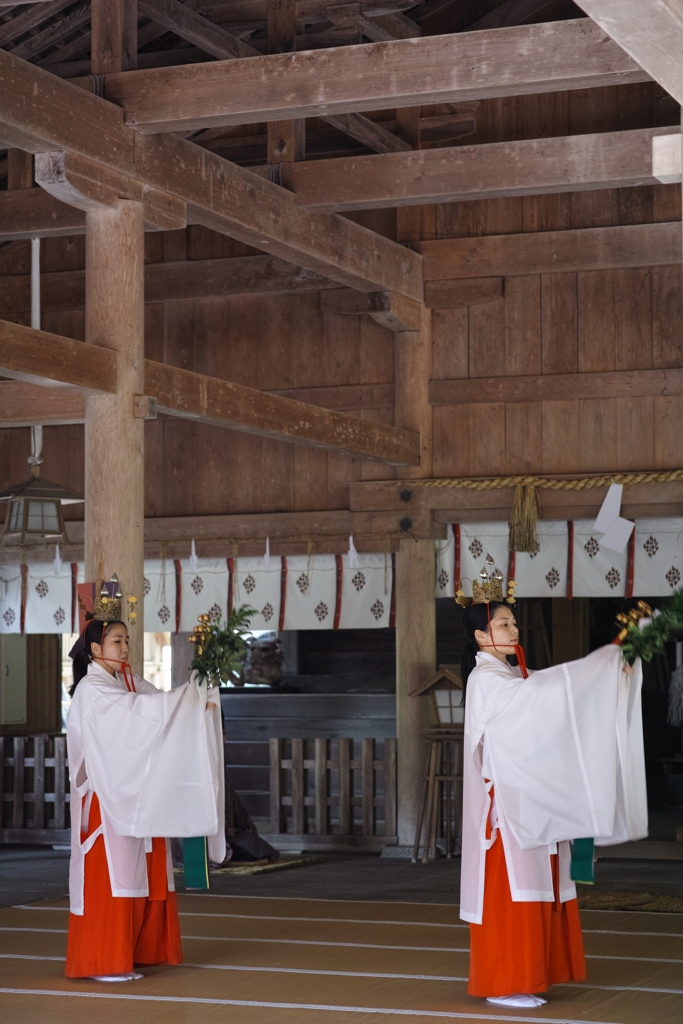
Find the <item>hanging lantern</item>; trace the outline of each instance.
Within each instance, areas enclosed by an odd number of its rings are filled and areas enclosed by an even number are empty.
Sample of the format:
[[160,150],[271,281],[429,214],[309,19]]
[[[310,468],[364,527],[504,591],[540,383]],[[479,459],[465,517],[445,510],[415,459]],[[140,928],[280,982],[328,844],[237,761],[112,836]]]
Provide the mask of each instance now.
[[42,428],[33,428],[33,455],[28,459],[31,476],[28,480],[10,487],[0,493],[0,502],[8,502],[8,510],[2,535],[0,539],[0,545],[23,547],[66,541],[66,537],[62,509],[62,504],[70,504],[85,501],[83,496],[40,477],[40,449],[42,445]]

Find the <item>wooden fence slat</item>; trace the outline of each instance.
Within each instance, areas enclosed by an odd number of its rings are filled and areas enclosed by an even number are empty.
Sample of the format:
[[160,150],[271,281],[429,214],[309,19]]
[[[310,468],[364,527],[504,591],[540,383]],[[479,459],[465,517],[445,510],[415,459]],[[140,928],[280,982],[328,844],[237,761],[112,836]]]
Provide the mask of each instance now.
[[395,836],[397,832],[396,774],[396,739],[384,739],[384,804],[385,836]]
[[24,773],[25,737],[14,737],[13,746],[13,828],[24,828]]
[[34,746],[33,769],[33,828],[38,829],[44,829],[45,795],[45,737],[41,735],[33,738]]
[[338,782],[339,796],[339,834],[344,835],[350,835],[352,831],[351,808],[351,774],[350,765],[352,740],[348,738],[339,738],[338,743],[338,772],[339,778]]
[[282,787],[282,750],[283,740],[278,738],[271,738],[269,742],[270,764],[270,829],[272,834],[280,834],[283,830]]
[[315,738],[315,807],[316,835],[326,835],[328,831],[328,816],[327,797],[328,791],[327,756],[328,740],[324,738]]
[[304,742],[302,738],[293,738],[291,742],[292,746],[292,832],[299,834],[305,833],[304,793],[304,769],[303,765],[304,757]]
[[54,739],[54,759],[55,763],[54,774],[54,791],[55,795],[53,829],[65,829],[65,809],[66,805],[65,796],[66,770],[66,737],[57,735]]
[[364,738],[361,742],[362,802],[362,835],[373,835],[375,830],[374,799],[374,777],[373,772],[374,750],[374,740],[370,738]]

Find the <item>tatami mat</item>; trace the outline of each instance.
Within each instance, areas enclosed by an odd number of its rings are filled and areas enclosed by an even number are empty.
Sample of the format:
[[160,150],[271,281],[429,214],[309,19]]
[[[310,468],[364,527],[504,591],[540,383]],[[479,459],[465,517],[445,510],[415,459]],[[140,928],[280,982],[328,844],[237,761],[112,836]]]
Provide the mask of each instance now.
[[683,1020],[683,915],[582,911],[589,975],[586,984],[553,988],[548,1005],[537,1012],[515,1013],[466,996],[468,930],[457,918],[457,907],[433,904],[304,900],[204,895],[179,896],[185,963],[182,967],[148,969],[141,981],[116,986],[68,981],[62,976],[68,914],[64,900],[0,910],[0,1019],[11,1024],[68,1024],[76,1017],[104,1024],[139,1024],[235,1021],[239,1012],[240,1024],[358,1024],[368,1021],[411,1024],[429,1020],[515,1020],[554,1024],[675,1024]]

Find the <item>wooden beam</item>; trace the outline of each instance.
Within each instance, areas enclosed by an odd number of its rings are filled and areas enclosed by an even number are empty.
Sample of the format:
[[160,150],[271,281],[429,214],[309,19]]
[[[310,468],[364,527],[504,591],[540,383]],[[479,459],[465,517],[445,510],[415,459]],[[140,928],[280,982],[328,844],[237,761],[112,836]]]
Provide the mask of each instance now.
[[84,392],[73,388],[46,387],[15,380],[0,381],[0,428],[29,426],[38,424],[51,425],[80,424],[85,422],[85,405],[86,401]]
[[[247,23],[266,23],[267,0],[204,0],[199,3],[199,11],[218,23],[242,24]],[[302,25],[328,22],[327,10],[331,0],[296,0],[296,12],[298,20]],[[415,7],[415,0],[370,0],[364,6],[364,11],[367,16],[372,17],[407,11]]]
[[[240,556],[262,554],[266,537],[270,539],[272,552],[279,554],[307,554],[312,544],[314,552],[342,554],[348,550],[348,536],[353,533],[358,551],[376,552],[384,549],[388,537],[390,551],[397,551],[401,539],[446,539],[446,525],[434,524],[430,511],[415,511],[410,518],[409,537],[401,523],[405,516],[404,512],[350,512],[346,510],[297,512],[155,518],[145,518],[145,558],[185,558],[191,541],[195,538],[198,554],[203,557],[225,557],[233,554],[236,542]],[[78,520],[70,520],[66,522],[67,542],[59,546],[65,562],[83,560],[84,523]],[[4,548],[2,552],[3,564],[38,563],[45,560],[45,549]]]
[[188,219],[235,238],[360,290],[392,290],[421,301],[423,294],[420,256],[343,217],[310,215],[298,209],[294,197],[285,190],[177,136],[150,137],[139,135],[121,124],[121,114],[113,105],[0,50],[0,136],[10,144],[34,153],[59,150],[69,151],[141,182],[144,189],[158,189],[188,204]]
[[[394,465],[416,466],[420,460],[420,443],[417,433],[311,405],[149,360],[144,361],[144,393],[156,399],[159,412],[294,443],[375,459]],[[117,385],[117,353],[110,349],[84,343],[0,320],[0,374],[18,380],[47,385],[66,384],[98,393],[115,394]]]
[[37,235],[47,237],[75,234],[83,234],[85,230],[85,218],[84,213],[59,201],[40,188],[25,188],[21,190],[0,192],[0,242],[18,239],[27,239]]
[[35,166],[36,182],[48,193],[61,203],[85,212],[117,207],[120,199],[143,202],[146,225],[161,230],[176,230],[184,228],[187,224],[185,203],[173,195],[158,189],[146,187],[139,179],[102,166],[74,153],[55,152],[37,154]]
[[644,4],[635,0],[576,0],[578,6],[582,9],[675,99],[683,105],[683,67],[681,63],[681,53],[683,49],[683,6],[679,0],[649,0]]
[[420,242],[417,247],[423,255],[425,281],[556,273],[638,267],[674,265],[681,263],[681,222],[663,223],[465,238]]
[[425,304],[431,309],[441,309],[460,308],[481,305],[501,299],[504,295],[504,280],[501,276],[458,280],[429,281],[425,285]]
[[332,212],[554,193],[649,185],[660,181],[653,171],[653,141],[659,136],[680,138],[680,129],[666,127],[467,146],[396,153],[379,156],[360,156],[308,161],[283,168],[282,183],[295,193],[299,205],[313,212]]
[[209,127],[468,100],[497,96],[535,94],[646,81],[650,77],[591,21],[582,19],[478,33],[436,36],[265,57],[255,61],[234,61],[139,71],[133,74],[106,76],[105,97],[124,108],[126,123],[142,132],[167,132]]
[[112,393],[116,390],[117,362],[115,353],[77,341],[0,319],[0,375],[16,380],[48,386],[60,386],[67,385],[101,393]]
[[380,124],[358,113],[342,113],[323,117],[324,121],[360,142],[377,153],[394,153],[411,149],[409,144],[396,135],[389,131]]
[[438,380],[430,382],[430,401],[432,405],[482,404],[500,402],[566,401],[588,399],[635,398],[650,396],[664,397],[683,394],[683,368],[567,374],[547,374],[541,375]]
[[[350,506],[353,511],[393,511],[410,516],[429,510],[439,522],[468,522],[472,518],[481,519],[508,520],[514,496],[514,487],[481,491],[455,487],[420,487],[419,480],[405,479],[390,481],[368,482],[352,482],[350,486]],[[633,519],[635,506],[640,506],[638,516],[679,515],[683,512],[683,481],[625,485],[622,513]],[[541,506],[541,518],[548,519],[594,518],[608,490],[604,487],[589,490],[561,491],[539,488],[538,493]],[[573,479],[586,474],[556,474],[560,478]],[[656,510],[662,507],[667,507],[665,514]],[[404,500],[407,492],[411,495],[409,501]]]
[[138,0],[139,10],[157,24],[162,25],[182,38],[193,43],[206,52],[222,60],[251,57],[259,54],[253,48],[225,30],[194,11],[192,7],[174,0]]
[[[0,428],[27,426],[33,424],[60,425],[85,423],[85,393],[79,389],[64,387],[46,387],[15,380],[0,381]],[[311,405],[343,412],[355,412],[366,409],[392,409],[394,399],[393,383],[379,384],[348,385],[280,390],[275,389],[271,393]]]
[[419,331],[421,321],[421,307],[419,303],[396,294],[381,292],[362,293],[352,290],[332,290],[321,295],[321,309],[326,312],[344,315],[359,315],[366,314],[386,328],[395,332],[404,331]]
[[[278,164],[304,160],[306,155],[306,124],[305,119],[290,120],[269,122],[267,128],[267,154],[268,164]],[[294,52],[297,47],[297,33],[296,0],[267,0],[267,50],[269,54]]]
[[418,465],[420,458],[419,438],[417,434],[375,422],[304,404],[293,400],[152,361],[145,360],[145,393],[156,398],[159,411],[180,417],[309,446],[376,459],[396,465]]
[[366,409],[389,409],[393,407],[394,399],[394,387],[392,383],[378,384],[347,385],[280,390],[275,390],[274,393],[300,401],[340,411],[354,411]]
[[665,184],[680,183],[682,175],[682,141],[681,132],[676,134],[654,137],[652,141],[652,164],[653,176],[660,182]]
[[502,4],[486,15],[467,27],[466,32],[502,28],[519,25],[541,13],[557,0],[506,0]]
[[[145,302],[150,303],[245,295],[262,295],[288,293],[310,292],[337,287],[335,283],[294,265],[268,256],[252,256],[220,259],[147,264],[145,268]],[[44,311],[84,308],[85,302],[85,271],[48,272],[41,275],[41,305]],[[30,310],[30,275],[0,275],[0,314]]]
[[116,72],[125,72],[136,68],[138,44],[137,33],[137,0],[91,0],[91,73],[98,75]]

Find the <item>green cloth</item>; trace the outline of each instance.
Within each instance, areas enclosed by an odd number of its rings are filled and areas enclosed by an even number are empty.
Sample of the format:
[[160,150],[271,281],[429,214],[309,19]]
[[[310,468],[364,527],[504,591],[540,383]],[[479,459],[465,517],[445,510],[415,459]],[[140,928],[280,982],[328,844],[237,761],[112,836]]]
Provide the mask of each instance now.
[[209,874],[206,837],[201,837],[183,838],[184,876],[185,889],[209,890]]
[[571,845],[571,861],[570,876],[573,881],[582,884],[594,884],[594,840],[590,838],[574,839]]

